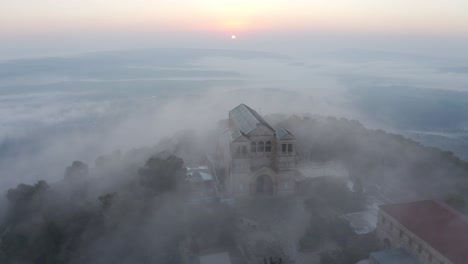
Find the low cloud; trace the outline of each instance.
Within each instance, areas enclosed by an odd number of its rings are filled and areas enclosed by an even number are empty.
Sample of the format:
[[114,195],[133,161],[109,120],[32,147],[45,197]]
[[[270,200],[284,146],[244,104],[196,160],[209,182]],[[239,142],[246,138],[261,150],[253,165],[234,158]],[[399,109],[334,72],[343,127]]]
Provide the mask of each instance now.
[[[184,50],[184,54],[192,59],[171,61],[170,57],[180,58],[177,54],[165,54],[159,50],[154,55],[150,49],[119,57],[118,53],[89,54],[83,57],[68,58],[66,65],[86,64],[91,62],[104,68],[110,59],[128,67],[130,59],[133,66],[156,67],[174,67],[178,62],[181,67],[199,70],[209,75],[216,70],[235,74],[227,76],[210,75],[207,81],[204,76],[185,78],[176,75],[173,80],[111,80],[104,78],[98,82],[80,79],[69,70],[63,70],[61,75],[56,76],[61,82],[44,82],[44,76],[49,76],[55,72],[46,72],[29,80],[29,84],[14,84],[1,78],[0,109],[0,168],[2,188],[6,189],[20,182],[33,182],[39,179],[54,180],[61,179],[65,167],[73,160],[82,160],[91,164],[96,157],[119,149],[123,151],[135,148],[156,145],[160,140],[181,130],[189,129],[201,134],[209,130],[216,130],[218,120],[227,118],[227,112],[240,103],[245,103],[253,107],[263,114],[281,113],[290,114],[310,113],[358,119],[375,127],[392,128],[385,120],[373,119],[373,115],[356,102],[357,88],[368,87],[385,90],[395,85],[404,85],[421,88],[422,98],[426,88],[460,90],[468,81],[467,76],[438,71],[441,65],[447,65],[447,61],[423,58],[410,60],[388,60],[374,57],[357,61],[351,61],[342,56],[321,54],[315,57],[280,56],[269,53],[209,50]],[[151,54],[152,60],[145,59],[145,53]],[[144,79],[152,76],[145,70]],[[36,79],[42,80],[36,85],[32,85]],[[156,59],[164,54],[164,61]],[[34,64],[42,65],[39,58]],[[143,61],[138,61],[132,54]]]

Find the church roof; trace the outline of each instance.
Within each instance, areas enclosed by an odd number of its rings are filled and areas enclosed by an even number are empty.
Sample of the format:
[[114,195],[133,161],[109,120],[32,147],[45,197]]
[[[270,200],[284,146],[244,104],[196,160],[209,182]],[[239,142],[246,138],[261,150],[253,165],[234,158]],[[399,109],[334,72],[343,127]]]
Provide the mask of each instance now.
[[261,124],[273,131],[275,131],[257,112],[244,104],[240,104],[240,105],[233,109],[229,113],[229,119],[231,132],[234,139],[244,134],[246,135],[253,131],[258,126],[256,125]]
[[280,129],[278,130],[277,130],[275,134],[277,135],[275,136],[279,139],[282,139],[288,135],[292,135],[288,130],[284,129]]
[[243,133],[238,130],[234,130],[232,131],[231,132],[231,136],[232,140],[234,140],[242,136],[246,136],[247,138],[247,135]]

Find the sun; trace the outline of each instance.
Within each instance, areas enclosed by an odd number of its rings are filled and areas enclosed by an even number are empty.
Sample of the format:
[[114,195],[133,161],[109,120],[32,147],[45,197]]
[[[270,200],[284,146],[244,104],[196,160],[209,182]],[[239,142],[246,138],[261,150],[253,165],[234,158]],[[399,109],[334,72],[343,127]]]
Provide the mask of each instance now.
[[237,36],[236,35],[232,35],[231,38],[233,40],[237,39]]

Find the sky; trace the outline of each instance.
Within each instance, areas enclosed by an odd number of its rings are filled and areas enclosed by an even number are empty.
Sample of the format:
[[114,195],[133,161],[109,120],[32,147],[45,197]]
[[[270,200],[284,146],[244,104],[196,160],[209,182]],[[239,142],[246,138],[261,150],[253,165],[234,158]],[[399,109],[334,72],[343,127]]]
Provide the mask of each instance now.
[[157,1],[143,0],[132,1],[128,0],[84,0],[74,1],[52,0],[37,1],[25,0],[2,0],[0,15],[3,33],[22,34],[71,30],[89,31],[100,30],[151,30],[180,31],[193,30],[231,32],[240,32],[260,30],[305,29],[350,31],[375,31],[386,30],[409,34],[415,31],[431,34],[443,33],[458,34],[466,34],[468,21],[468,2],[461,0],[414,0],[410,1],[398,0],[338,0],[316,1],[296,0],[290,1],[268,0],[241,1],[227,0],[161,0]]
[[9,58],[46,55],[74,50],[78,52],[111,49],[182,45],[187,42],[194,46],[213,46],[225,48],[230,45],[231,35],[237,35],[237,43],[248,42],[255,44],[260,35],[274,36],[265,41],[273,46],[286,38],[285,33],[296,34],[310,33],[347,36],[366,35],[418,37],[447,38],[452,42],[468,40],[468,2],[463,0],[414,0],[410,1],[398,0],[319,0],[315,1],[297,0],[286,1],[272,0],[237,1],[231,0],[96,0],[79,0],[75,1],[53,0],[34,1],[30,0],[0,0],[0,58]]

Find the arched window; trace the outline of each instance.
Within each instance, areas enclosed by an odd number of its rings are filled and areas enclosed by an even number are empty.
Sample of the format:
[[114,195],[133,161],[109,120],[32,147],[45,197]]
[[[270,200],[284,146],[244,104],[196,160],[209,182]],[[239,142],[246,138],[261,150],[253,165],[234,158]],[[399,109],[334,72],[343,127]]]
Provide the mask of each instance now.
[[271,152],[272,150],[272,145],[271,141],[267,141],[265,145],[265,152]]
[[264,142],[262,141],[261,140],[258,144],[258,152],[264,152]]
[[256,142],[252,141],[251,144],[251,152],[257,152],[257,146]]
[[390,249],[391,248],[391,244],[389,240],[390,239],[385,238],[383,242],[384,245],[384,249]]
[[242,146],[242,155],[245,156],[247,155],[247,146],[243,145],[245,146]]

